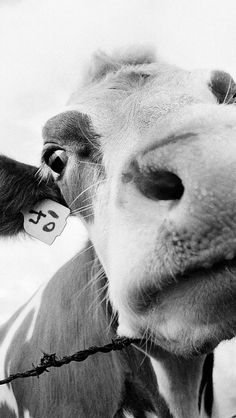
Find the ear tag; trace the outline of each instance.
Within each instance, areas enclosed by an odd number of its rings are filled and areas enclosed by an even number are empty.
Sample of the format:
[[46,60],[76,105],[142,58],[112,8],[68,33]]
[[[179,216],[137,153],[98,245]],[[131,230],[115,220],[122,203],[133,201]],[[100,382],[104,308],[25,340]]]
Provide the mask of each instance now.
[[48,200],[43,200],[37,203],[31,208],[26,212],[22,212],[24,217],[24,228],[27,233],[32,236],[49,245],[53,243],[56,237],[60,235],[64,229],[66,224],[66,221],[70,213],[70,209],[54,201],[47,199]]

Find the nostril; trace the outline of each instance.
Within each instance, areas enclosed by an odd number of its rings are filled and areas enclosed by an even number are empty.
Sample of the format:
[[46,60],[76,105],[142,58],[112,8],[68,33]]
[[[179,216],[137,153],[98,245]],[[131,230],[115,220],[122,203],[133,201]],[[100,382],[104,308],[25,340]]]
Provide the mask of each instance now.
[[180,178],[175,174],[169,171],[157,170],[150,170],[144,173],[139,172],[139,174],[134,177],[134,181],[139,190],[143,193],[142,194],[151,199],[164,200],[180,200],[184,192],[184,187]]

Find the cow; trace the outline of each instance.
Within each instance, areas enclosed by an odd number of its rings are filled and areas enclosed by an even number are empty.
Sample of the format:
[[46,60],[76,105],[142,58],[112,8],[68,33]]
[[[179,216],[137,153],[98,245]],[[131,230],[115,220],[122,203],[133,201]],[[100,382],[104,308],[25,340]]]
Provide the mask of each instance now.
[[46,122],[42,134],[44,141],[40,168],[21,163],[4,156],[0,156],[0,236],[14,236],[23,232],[23,214],[39,202],[50,200],[70,209],[70,215],[79,217],[86,227],[89,239],[82,251],[64,266],[0,329],[0,380],[10,374],[27,369],[45,353],[55,353],[59,357],[96,345],[104,345],[117,336],[134,338],[136,343],[123,351],[93,356],[82,363],[74,363],[41,375],[0,386],[0,418],[200,418],[213,417],[228,418],[215,402],[213,380],[214,350],[220,342],[236,335],[236,262],[236,188],[235,184],[236,162],[236,86],[231,76],[222,70],[187,71],[156,59],[153,51],[147,48],[135,48],[110,55],[100,52],[95,55],[82,83],[72,95],[66,108]]

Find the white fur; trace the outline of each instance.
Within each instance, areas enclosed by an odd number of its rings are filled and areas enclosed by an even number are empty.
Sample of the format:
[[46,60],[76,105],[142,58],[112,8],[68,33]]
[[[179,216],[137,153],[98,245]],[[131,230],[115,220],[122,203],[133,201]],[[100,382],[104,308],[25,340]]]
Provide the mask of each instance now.
[[128,412],[124,412],[124,414],[125,418],[134,418],[134,415]]
[[213,418],[228,418],[236,414],[236,399],[235,395],[236,379],[236,338],[228,341],[223,341],[216,349],[214,353],[214,366],[213,373],[214,395]]
[[26,339],[27,343],[32,337],[35,327],[35,325],[39,310],[41,305],[43,292],[47,284],[47,282],[45,282],[45,284],[41,287],[40,288],[35,295],[32,300],[33,304],[33,318],[27,333]]
[[24,418],[34,418],[32,417],[31,417],[29,412],[30,411],[26,410],[24,412]]

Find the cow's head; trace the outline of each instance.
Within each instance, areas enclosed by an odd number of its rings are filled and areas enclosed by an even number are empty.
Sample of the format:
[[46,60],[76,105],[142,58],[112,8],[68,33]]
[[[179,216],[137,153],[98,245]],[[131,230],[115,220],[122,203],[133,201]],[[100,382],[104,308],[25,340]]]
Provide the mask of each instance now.
[[95,57],[94,64],[83,86],[74,93],[66,111],[51,118],[43,128],[44,146],[42,157],[42,172],[44,178],[54,179],[72,213],[78,214],[86,225],[97,254],[102,264],[109,282],[109,297],[114,310],[118,313],[120,334],[135,337],[145,336],[157,345],[175,353],[186,355],[210,350],[220,341],[236,334],[236,110],[234,106],[235,84],[228,74],[218,71],[186,71],[154,60],[152,54],[139,52],[133,55],[109,57],[101,54]]

